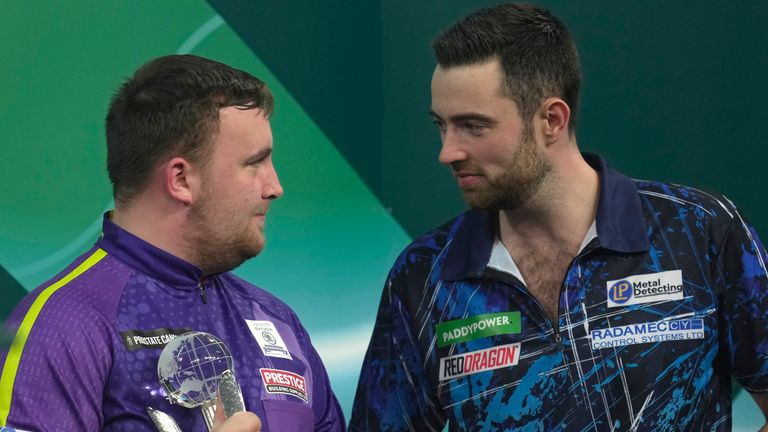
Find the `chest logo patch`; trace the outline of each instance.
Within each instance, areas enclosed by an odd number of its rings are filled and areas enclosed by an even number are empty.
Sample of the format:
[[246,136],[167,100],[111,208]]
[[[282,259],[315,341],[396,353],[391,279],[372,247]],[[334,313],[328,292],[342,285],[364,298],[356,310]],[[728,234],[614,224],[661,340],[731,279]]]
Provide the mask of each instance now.
[[682,275],[681,269],[663,272],[632,276],[619,280],[607,281],[607,303],[609,308],[663,301],[684,299]]
[[120,332],[121,337],[124,345],[128,351],[134,351],[144,349],[162,349],[169,342],[178,336],[191,331],[191,328],[160,328],[151,330],[131,330]]
[[667,320],[600,329],[591,331],[591,345],[593,349],[611,348],[648,343],[655,343],[705,338],[703,319],[697,319],[689,319]]
[[439,380],[442,381],[461,377],[480,372],[493,370],[509,366],[517,365],[519,360],[520,343],[514,343],[481,350],[469,352],[442,358],[440,360]]
[[443,347],[448,345],[501,334],[518,334],[521,330],[521,323],[520,312],[503,312],[501,313],[483,314],[457,320],[447,321],[436,326],[437,338],[438,347]]
[[278,332],[274,324],[270,321],[246,320],[245,321],[265,356],[283,358],[293,360],[284,341]]
[[266,391],[271,394],[280,394],[289,395],[300,399],[305,402],[308,402],[306,384],[304,377],[295,373],[288,371],[276,369],[260,368],[259,370],[263,380]]

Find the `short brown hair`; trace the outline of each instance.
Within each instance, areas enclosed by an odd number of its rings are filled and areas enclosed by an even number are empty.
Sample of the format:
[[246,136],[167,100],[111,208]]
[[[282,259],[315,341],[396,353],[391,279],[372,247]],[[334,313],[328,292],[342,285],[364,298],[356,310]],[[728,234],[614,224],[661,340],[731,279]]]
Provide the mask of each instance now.
[[210,142],[218,129],[220,108],[235,106],[245,109],[262,109],[268,118],[272,113],[274,104],[271,92],[261,80],[245,72],[215,61],[192,55],[168,55],[147,62],[123,83],[111,101],[106,119],[107,167],[116,203],[127,203],[146,186],[154,169],[167,158],[178,155],[195,162],[206,163],[211,149]]
[[545,9],[526,4],[512,3],[483,9],[468,16],[445,31],[433,42],[432,46],[439,65],[446,68],[483,62],[494,57],[499,58],[505,77],[505,90],[518,106],[524,120],[530,120],[544,98],[554,96],[562,98],[570,107],[569,131],[575,132],[579,93],[582,79],[580,63],[575,43],[564,24]]

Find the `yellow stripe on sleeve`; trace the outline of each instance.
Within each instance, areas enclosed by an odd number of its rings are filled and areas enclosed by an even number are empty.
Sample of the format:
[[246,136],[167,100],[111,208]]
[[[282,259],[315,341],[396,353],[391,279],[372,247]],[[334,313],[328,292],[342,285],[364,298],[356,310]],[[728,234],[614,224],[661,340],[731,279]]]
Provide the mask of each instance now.
[[15,336],[5,361],[0,380],[0,427],[5,427],[10,410],[13,388],[23,350],[30,332],[40,312],[49,298],[58,290],[85,272],[104,258],[108,253],[98,248],[92,255],[60,280],[46,288],[39,294],[27,312]]

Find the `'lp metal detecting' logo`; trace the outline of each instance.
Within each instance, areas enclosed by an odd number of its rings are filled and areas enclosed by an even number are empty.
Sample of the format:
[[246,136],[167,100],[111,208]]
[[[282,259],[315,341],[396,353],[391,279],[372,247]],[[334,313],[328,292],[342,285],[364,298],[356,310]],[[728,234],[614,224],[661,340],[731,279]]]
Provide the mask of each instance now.
[[682,272],[678,270],[669,271],[642,275],[631,276],[624,279],[611,281],[607,281],[607,299],[608,307],[616,307],[662,301],[679,300],[683,300],[683,291]]

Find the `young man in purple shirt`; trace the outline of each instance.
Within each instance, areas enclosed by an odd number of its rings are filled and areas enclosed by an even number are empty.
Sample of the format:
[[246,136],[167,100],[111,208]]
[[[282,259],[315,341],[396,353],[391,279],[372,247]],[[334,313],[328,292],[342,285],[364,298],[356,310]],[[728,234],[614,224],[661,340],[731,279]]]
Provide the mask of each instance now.
[[12,348],[0,354],[0,428],[26,430],[155,431],[145,408],[150,407],[172,415],[184,432],[208,430],[200,412],[169,403],[157,379],[157,364],[163,345],[176,336],[192,330],[210,333],[221,339],[233,353],[235,375],[242,389],[247,414],[233,416],[216,430],[245,430],[243,425],[261,431],[343,431],[344,419],[323,365],[293,310],[272,295],[228,272],[261,251],[264,245],[264,225],[269,205],[284,193],[272,163],[272,137],[269,120],[273,107],[273,97],[263,82],[247,73],[201,57],[173,55],[149,61],[122,85],[112,100],[106,120],[107,166],[115,197],[115,209],[104,216],[103,234],[94,246],[63,271],[29,294],[13,312],[7,324],[16,332]]

